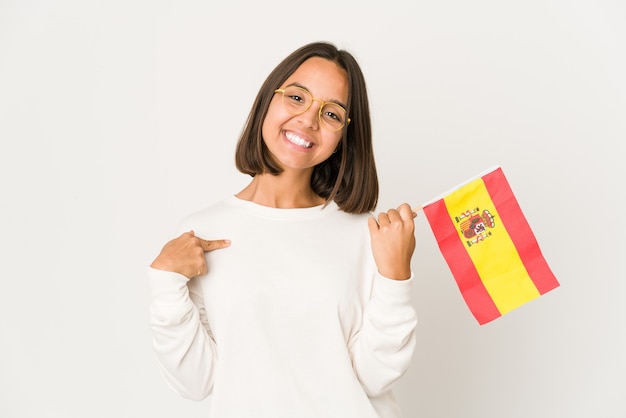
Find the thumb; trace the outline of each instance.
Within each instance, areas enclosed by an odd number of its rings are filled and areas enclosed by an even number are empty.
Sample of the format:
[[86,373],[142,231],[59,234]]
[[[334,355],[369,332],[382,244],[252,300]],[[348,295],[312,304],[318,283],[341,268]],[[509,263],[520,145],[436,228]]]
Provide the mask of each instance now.
[[231,241],[226,239],[216,240],[208,240],[200,239],[200,245],[203,250],[203,251],[207,252],[228,247],[231,243]]
[[406,203],[402,203],[397,209],[398,213],[399,212],[402,219],[408,221],[408,220],[413,219],[417,217],[417,210],[419,209],[412,209],[411,206]]

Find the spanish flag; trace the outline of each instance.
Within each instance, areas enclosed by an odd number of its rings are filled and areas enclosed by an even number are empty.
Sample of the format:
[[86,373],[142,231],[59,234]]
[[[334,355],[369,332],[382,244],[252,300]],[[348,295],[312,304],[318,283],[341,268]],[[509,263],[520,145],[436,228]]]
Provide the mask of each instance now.
[[442,197],[424,204],[423,209],[441,251],[471,312],[481,326],[559,286],[558,282],[544,258],[533,233],[521,210],[519,205],[501,168],[496,167],[468,181]]

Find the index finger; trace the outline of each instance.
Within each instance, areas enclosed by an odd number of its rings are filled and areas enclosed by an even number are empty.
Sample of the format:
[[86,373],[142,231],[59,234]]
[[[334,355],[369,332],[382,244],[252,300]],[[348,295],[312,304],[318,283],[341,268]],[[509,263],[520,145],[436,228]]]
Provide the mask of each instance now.
[[226,239],[216,240],[209,240],[199,239],[201,248],[206,252],[224,248],[230,246],[231,242],[231,241]]

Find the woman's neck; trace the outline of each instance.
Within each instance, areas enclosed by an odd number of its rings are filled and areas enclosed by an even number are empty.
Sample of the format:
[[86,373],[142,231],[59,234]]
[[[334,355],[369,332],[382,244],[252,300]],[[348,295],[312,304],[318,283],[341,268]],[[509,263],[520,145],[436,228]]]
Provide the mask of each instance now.
[[325,203],[325,199],[316,194],[311,188],[310,183],[310,176],[293,176],[284,172],[276,176],[269,174],[260,174],[255,176],[247,187],[237,194],[238,198],[256,203],[265,206],[277,208],[306,208],[321,205]]

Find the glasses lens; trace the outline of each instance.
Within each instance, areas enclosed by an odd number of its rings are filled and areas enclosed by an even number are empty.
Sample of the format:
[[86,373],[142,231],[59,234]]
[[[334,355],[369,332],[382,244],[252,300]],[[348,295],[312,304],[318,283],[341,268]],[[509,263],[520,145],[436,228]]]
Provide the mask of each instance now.
[[344,126],[346,118],[346,111],[339,105],[332,103],[325,103],[320,112],[320,116],[321,120],[329,129],[334,131],[340,129]]
[[305,90],[296,86],[289,86],[284,89],[283,98],[283,102],[286,108],[290,113],[295,114],[300,114],[306,111],[310,107],[312,99],[311,95]]

